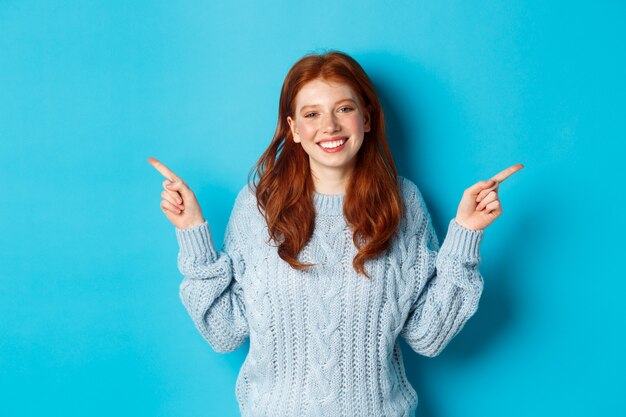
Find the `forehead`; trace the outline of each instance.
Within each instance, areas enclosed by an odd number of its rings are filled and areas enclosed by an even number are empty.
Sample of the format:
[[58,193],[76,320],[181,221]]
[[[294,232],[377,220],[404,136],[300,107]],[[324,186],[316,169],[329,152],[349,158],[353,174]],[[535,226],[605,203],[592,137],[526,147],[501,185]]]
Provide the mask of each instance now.
[[358,103],[358,96],[350,86],[345,83],[315,79],[305,84],[296,95],[295,99],[296,107],[330,104],[334,104],[338,101],[345,99],[351,99]]

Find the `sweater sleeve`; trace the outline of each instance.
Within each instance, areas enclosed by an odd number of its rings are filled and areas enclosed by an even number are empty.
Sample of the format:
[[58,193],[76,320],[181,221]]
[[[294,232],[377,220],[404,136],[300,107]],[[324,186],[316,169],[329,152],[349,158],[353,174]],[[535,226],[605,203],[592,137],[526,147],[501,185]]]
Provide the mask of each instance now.
[[431,357],[437,356],[460,330],[477,309],[483,286],[483,280],[478,269],[480,262],[479,249],[484,234],[484,230],[472,230],[464,228],[453,219],[449,223],[446,237],[440,248],[430,215],[420,192],[415,188],[412,203],[407,205],[407,210],[413,210],[407,231],[410,244],[407,258],[411,274],[416,276],[419,292],[409,311],[407,319],[400,334],[416,353]]
[[237,235],[241,219],[241,192],[236,201],[227,226],[222,251],[216,251],[207,222],[187,229],[176,228],[177,239],[179,244],[178,267],[184,278],[179,287],[180,298],[196,327],[204,338],[216,352],[223,353],[233,351],[239,347],[249,335],[249,330],[243,300],[243,290],[240,282],[244,264]]

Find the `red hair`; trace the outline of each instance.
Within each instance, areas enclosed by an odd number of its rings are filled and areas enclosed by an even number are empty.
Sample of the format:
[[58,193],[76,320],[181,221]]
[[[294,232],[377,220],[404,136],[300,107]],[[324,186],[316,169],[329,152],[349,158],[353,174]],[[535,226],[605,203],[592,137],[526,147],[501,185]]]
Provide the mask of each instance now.
[[343,208],[343,214],[353,233],[353,242],[359,250],[352,263],[355,271],[369,278],[364,268],[365,261],[375,258],[388,249],[402,216],[404,208],[399,191],[398,176],[386,139],[383,110],[371,80],[355,59],[337,50],[320,54],[309,54],[300,59],[289,71],[284,81],[280,96],[277,126],[271,143],[261,156],[250,175],[256,174],[254,183],[258,207],[266,221],[270,237],[277,245],[278,255],[295,269],[301,270],[316,265],[299,262],[296,257],[312,236],[315,223],[315,209],[313,205],[314,184],[311,174],[308,155],[299,143],[294,142],[287,120],[288,116],[295,117],[295,97],[305,84],[316,79],[347,84],[358,96],[362,106],[370,109],[370,132],[365,132],[346,191]]

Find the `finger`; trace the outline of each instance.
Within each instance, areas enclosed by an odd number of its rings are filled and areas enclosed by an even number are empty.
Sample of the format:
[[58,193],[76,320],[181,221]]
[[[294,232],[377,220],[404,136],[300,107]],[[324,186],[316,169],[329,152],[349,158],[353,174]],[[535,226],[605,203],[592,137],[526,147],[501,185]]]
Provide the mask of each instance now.
[[189,189],[186,185],[182,180],[178,180],[173,182],[163,184],[165,185],[163,186],[168,190],[176,192],[177,191],[179,192],[181,196]]
[[161,193],[165,193],[169,196],[168,200],[175,204],[182,205],[184,204],[180,195],[178,192],[174,192],[167,190],[165,190]]
[[173,191],[169,189],[169,185],[173,183],[172,182],[168,180],[164,180],[162,184],[164,188],[168,193],[174,197],[179,204],[182,204],[183,202],[181,194],[176,191]]
[[165,189],[175,192],[177,191],[183,200],[183,203],[190,201],[195,197],[193,191],[180,179],[175,182],[170,183],[165,185]]
[[176,201],[176,198],[169,194],[167,190],[163,190],[161,194],[161,197],[165,200],[166,200],[176,207],[180,209],[184,209],[184,205]]
[[494,185],[486,189],[483,189],[478,195],[476,199],[476,203],[480,203],[485,197],[487,195],[492,191],[496,191],[496,193],[499,186],[499,183],[496,182]]
[[465,193],[469,193],[470,196],[476,196],[483,190],[489,188],[494,185],[494,180],[492,179],[493,180],[481,181],[480,181],[465,190]]
[[499,209],[501,213],[501,205],[499,200],[496,200],[486,205],[488,206],[485,207],[485,211],[488,215],[489,214]]
[[154,158],[148,158],[148,162],[164,176],[173,182],[179,180],[179,177],[177,176],[168,168],[162,163],[156,159]]
[[179,209],[173,205],[173,204],[166,200],[162,200],[161,203],[161,207],[163,211],[168,211],[172,213],[179,214],[183,213],[181,212],[183,211]]
[[500,183],[506,179],[514,173],[524,168],[524,164],[516,164],[500,172],[491,178],[499,183]]
[[495,191],[491,191],[481,202],[481,203],[477,205],[476,210],[476,211],[480,211],[484,208],[490,203],[496,200],[497,200],[498,196],[496,192]]

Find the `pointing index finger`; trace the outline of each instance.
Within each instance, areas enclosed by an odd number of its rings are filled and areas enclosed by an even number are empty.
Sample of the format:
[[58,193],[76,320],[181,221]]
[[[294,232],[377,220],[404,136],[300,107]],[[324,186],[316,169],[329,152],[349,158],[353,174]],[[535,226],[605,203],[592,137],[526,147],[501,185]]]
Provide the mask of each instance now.
[[171,181],[174,182],[179,179],[173,172],[162,163],[156,159],[154,158],[148,158],[148,162],[156,169],[165,177]]
[[500,172],[491,178],[491,179],[495,180],[499,183],[500,183],[506,179],[514,173],[524,168],[524,164],[516,164]]

